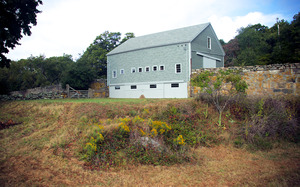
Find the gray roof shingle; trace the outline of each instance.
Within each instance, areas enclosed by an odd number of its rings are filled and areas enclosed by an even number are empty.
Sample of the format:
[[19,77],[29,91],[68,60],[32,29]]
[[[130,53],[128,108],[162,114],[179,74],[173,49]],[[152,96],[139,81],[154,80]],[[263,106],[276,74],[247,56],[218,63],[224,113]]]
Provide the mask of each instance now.
[[210,25],[210,23],[205,23],[203,24],[181,28],[173,30],[156,33],[138,37],[129,39],[125,42],[111,51],[106,55],[111,55],[125,52],[154,47],[169,45],[174,44],[184,43],[188,43],[190,42],[200,34],[204,29]]

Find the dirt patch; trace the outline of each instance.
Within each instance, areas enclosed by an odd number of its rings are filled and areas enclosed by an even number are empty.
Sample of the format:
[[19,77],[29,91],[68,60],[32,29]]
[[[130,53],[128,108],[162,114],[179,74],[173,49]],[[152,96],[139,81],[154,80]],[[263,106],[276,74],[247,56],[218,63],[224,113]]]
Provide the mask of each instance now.
[[6,129],[13,126],[21,124],[20,122],[18,123],[19,122],[14,122],[14,121],[10,119],[11,120],[9,120],[5,122],[0,121],[0,130]]

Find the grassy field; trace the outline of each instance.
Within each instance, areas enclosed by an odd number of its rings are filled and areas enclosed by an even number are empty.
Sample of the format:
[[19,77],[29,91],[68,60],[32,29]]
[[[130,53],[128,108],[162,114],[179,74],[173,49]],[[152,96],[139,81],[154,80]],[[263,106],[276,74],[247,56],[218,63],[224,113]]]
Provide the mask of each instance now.
[[[246,146],[236,147],[233,142],[236,135],[236,127],[245,122],[234,118],[224,117],[222,129],[217,126],[218,114],[213,107],[199,102],[192,109],[191,105],[196,101],[192,99],[77,99],[73,100],[45,100],[8,102],[0,103],[0,122],[14,124],[9,128],[0,130],[0,182],[1,186],[130,186],[259,186],[300,186],[300,148],[299,144],[282,141],[273,143],[273,149],[266,151],[250,151]],[[120,167],[113,167],[106,169],[91,167],[82,157],[83,148],[93,130],[90,121],[101,121],[106,128],[116,127],[119,118],[132,118],[137,115],[146,119],[151,118],[163,119],[170,106],[184,109],[185,120],[189,119],[191,115],[197,114],[197,120],[195,125],[203,126],[203,132],[209,133],[208,130],[215,130],[205,142],[192,146],[189,151],[194,157],[193,161],[182,164],[168,165],[147,165],[126,163]],[[230,116],[228,112],[223,115]]]

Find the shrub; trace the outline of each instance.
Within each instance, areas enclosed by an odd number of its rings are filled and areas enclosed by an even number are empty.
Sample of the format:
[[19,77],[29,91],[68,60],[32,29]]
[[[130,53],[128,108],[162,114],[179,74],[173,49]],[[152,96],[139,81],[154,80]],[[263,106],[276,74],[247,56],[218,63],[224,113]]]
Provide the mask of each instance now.
[[[170,134],[172,127],[166,123],[161,121],[152,121],[150,118],[148,121],[136,116],[134,119],[126,118],[119,119],[120,123],[117,127],[109,131],[103,130],[102,126],[96,123],[92,124],[98,127],[87,142],[84,151],[84,158],[88,161],[100,167],[104,168],[114,166],[120,166],[126,163],[134,163],[160,165],[167,165],[185,162],[190,160],[186,150],[189,148],[185,146],[184,138],[182,135],[176,134],[177,138],[175,142],[174,138],[175,134]],[[146,137],[148,138],[141,138]]]
[[221,126],[221,122],[222,114],[225,109],[230,101],[236,97],[241,94],[245,94],[245,92],[248,87],[245,81],[241,77],[240,73],[238,71],[228,70],[224,71],[220,70],[217,72],[203,71],[203,72],[195,76],[191,79],[191,83],[193,86],[200,87],[202,94],[206,95],[212,104],[215,106],[219,113],[219,126]]
[[[259,98],[252,102],[252,106],[248,106],[250,116],[243,128],[242,132],[246,141],[264,149],[268,149],[270,146],[268,145],[271,139],[284,139],[289,141],[293,141],[297,142],[299,135],[299,122],[298,124],[299,117],[296,111],[297,111],[296,106],[290,105],[290,102],[288,100],[280,98]],[[265,141],[265,144],[262,142]]]

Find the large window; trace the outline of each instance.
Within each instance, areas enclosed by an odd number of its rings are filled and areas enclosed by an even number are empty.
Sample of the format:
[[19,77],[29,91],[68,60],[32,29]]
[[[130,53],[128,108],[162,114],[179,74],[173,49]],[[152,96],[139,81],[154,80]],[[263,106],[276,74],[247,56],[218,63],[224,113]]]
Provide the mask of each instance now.
[[143,68],[141,67],[139,67],[138,70],[138,72],[143,72]]
[[173,88],[178,88],[179,87],[179,83],[172,83],[171,86]]
[[120,74],[124,74],[124,69],[120,69]]
[[210,49],[211,49],[211,38],[209,37],[207,37],[207,48]]
[[176,64],[175,67],[175,73],[181,73],[182,69],[181,71],[181,64]]
[[131,89],[137,89],[137,85],[131,85]]

